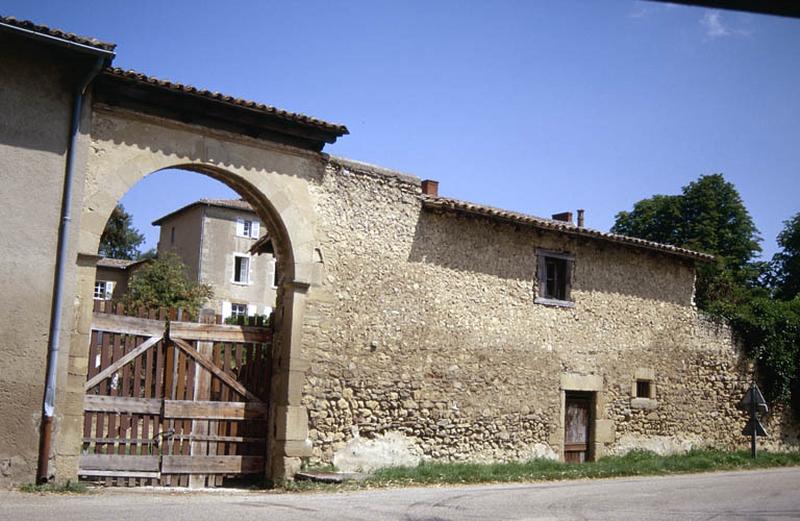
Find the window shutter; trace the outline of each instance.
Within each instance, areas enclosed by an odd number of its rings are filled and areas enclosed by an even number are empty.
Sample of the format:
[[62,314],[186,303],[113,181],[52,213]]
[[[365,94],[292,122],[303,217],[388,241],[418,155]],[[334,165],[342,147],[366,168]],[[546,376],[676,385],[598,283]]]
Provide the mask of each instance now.
[[237,218],[236,227],[236,235],[239,236],[244,236],[244,220],[240,218]]
[[257,310],[257,305],[255,304],[248,304],[247,307],[247,315],[249,316],[253,316],[256,314]]
[[571,290],[573,270],[573,261],[567,259],[566,263],[565,276],[565,300],[571,300]]
[[232,309],[231,302],[227,301],[222,301],[222,316],[223,320],[231,316],[232,312]]
[[276,269],[276,260],[273,258],[268,261],[268,277],[267,281],[271,287],[276,287],[275,281]]
[[538,257],[538,272],[537,281],[538,285],[537,290],[537,297],[545,297],[546,289],[546,267],[545,256],[539,252]]
[[252,222],[251,233],[251,237],[256,239],[259,238],[260,234],[260,224],[257,220]]
[[113,295],[114,285],[115,287],[115,282],[111,281],[107,281],[109,282],[106,282],[105,294],[105,298],[107,299],[111,299]]
[[246,257],[246,261],[245,268],[246,268],[245,275],[245,282],[250,283],[252,279],[252,272],[251,259],[250,257]]

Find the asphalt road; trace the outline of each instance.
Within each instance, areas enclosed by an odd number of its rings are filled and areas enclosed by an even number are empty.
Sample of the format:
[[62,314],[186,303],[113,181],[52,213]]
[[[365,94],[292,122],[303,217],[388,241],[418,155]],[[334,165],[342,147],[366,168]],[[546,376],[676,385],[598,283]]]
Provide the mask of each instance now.
[[360,520],[444,521],[449,520],[681,520],[777,520],[800,519],[800,468],[748,471],[661,477],[458,487],[389,489],[341,493],[315,493],[293,494],[232,492],[167,492],[143,489],[133,491],[115,490],[80,496],[36,495],[0,491],[0,520],[94,521],[175,520],[209,521]]

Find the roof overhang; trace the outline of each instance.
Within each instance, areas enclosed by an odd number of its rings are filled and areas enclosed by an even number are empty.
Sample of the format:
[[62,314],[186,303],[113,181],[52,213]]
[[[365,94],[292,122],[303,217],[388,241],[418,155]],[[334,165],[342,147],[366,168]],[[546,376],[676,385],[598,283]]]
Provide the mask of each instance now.
[[651,0],[661,2],[696,6],[721,9],[740,11],[789,17],[800,18],[800,3],[796,0]]
[[441,197],[421,196],[423,208],[434,211],[447,212],[478,217],[560,233],[572,236],[614,243],[674,256],[697,262],[710,262],[714,261],[714,256],[708,254],[637,238],[614,234],[577,226],[571,223],[552,220],[453,199]]
[[89,55],[105,59],[105,66],[109,66],[115,56],[115,44],[100,41],[96,39],[82,36],[54,29],[25,20],[17,20],[16,18],[0,16],[0,31],[8,33],[50,46],[56,46],[76,54]]
[[326,122],[300,114],[292,113],[261,104],[181,84],[153,78],[139,73],[117,69],[106,69],[95,81],[95,97],[98,102],[189,124],[199,125],[301,148],[317,152],[322,150],[326,143],[334,143],[338,137],[349,133],[345,126]]

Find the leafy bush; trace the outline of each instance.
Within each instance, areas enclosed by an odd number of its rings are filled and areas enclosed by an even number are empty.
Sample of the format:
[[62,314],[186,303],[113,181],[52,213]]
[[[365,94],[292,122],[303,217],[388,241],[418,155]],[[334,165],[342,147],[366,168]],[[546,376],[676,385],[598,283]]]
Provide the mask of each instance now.
[[190,279],[188,275],[188,268],[175,253],[170,252],[146,264],[134,273],[129,283],[128,289],[122,300],[127,308],[184,308],[194,316],[203,304],[209,299],[213,297],[213,289],[209,284],[201,283]]

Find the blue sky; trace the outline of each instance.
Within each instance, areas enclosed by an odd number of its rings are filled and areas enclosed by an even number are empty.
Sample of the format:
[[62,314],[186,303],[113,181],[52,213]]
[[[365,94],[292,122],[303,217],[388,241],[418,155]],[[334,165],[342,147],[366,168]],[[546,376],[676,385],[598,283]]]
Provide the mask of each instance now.
[[[800,210],[800,20],[627,0],[451,2],[328,1],[126,2],[0,0],[1,13],[118,43],[116,65],[347,124],[351,133],[325,151],[439,180],[440,194],[544,216],[585,207],[588,226],[608,230],[616,213],[655,193],[674,193],[701,174],[721,172],[736,185],[763,236],[765,255],[772,256],[781,222]],[[201,196],[226,196],[228,189],[197,175],[166,172],[150,176],[123,199],[153,246],[157,237],[149,221]]]

